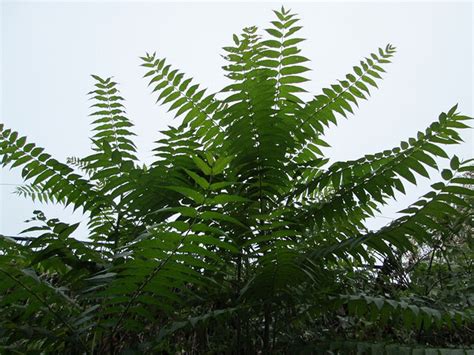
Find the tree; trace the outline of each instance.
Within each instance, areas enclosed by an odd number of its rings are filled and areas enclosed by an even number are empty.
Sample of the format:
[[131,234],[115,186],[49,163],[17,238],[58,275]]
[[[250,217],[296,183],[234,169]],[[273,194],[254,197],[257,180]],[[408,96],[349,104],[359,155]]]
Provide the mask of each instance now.
[[[415,332],[426,334],[441,329],[449,334],[472,326],[472,307],[446,301],[437,302],[408,290],[397,270],[407,256],[436,241],[446,229],[445,219],[472,217],[472,176],[459,176],[474,169],[470,162],[451,157],[450,168],[442,171],[443,182],[432,184],[433,190],[404,210],[401,217],[378,231],[368,230],[363,223],[408,183],[416,184],[416,176],[430,177],[427,168],[439,169],[435,158],[449,158],[441,146],[461,143],[458,131],[465,128],[469,117],[459,114],[455,105],[429,127],[396,147],[352,161],[329,163],[322,153],[324,132],[341,118],[349,116],[380,79],[396,49],[391,44],[362,60],[353,72],[306,103],[300,97],[307,59],[300,54],[297,17],[282,7],[263,38],[254,27],[245,28],[241,34],[233,36],[234,45],[224,48],[228,64],[223,68],[232,83],[219,92],[210,94],[154,53],[142,57],[146,77],[158,101],[183,120],[177,128],[168,128],[156,145],[156,161],[148,167],[137,161],[131,122],[126,116],[116,82],[93,75],[96,84],[90,95],[94,99],[92,153],[84,158],[71,158],[63,164],[13,130],[0,126],[0,153],[2,165],[21,169],[26,184],[18,189],[17,194],[74,207],[89,217],[88,243],[75,239],[77,224],[70,225],[36,211],[27,232],[41,234],[26,245],[5,237],[0,238],[0,305],[0,337],[4,351],[55,351],[71,353],[174,352],[257,352],[365,348],[385,346],[383,342],[404,341],[400,333]],[[431,342],[419,336],[413,340],[428,346]],[[450,339],[435,345],[450,345]]]

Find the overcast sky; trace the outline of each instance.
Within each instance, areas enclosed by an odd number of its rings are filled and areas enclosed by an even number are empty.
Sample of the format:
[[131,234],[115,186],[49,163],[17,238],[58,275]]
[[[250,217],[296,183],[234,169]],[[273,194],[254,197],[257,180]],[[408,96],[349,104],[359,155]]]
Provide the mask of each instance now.
[[[3,1],[1,7],[1,122],[18,131],[62,161],[71,156],[83,156],[89,153],[89,104],[86,94],[92,87],[91,74],[114,76],[126,101],[127,113],[134,123],[140,157],[146,162],[151,162],[153,144],[160,136],[159,131],[174,122],[164,108],[156,106],[144,79],[139,56],[155,51],[214,92],[227,84],[220,68],[224,63],[221,48],[231,43],[233,34],[252,24],[264,29],[273,18],[272,9],[279,8],[283,3],[259,2],[195,2],[191,3],[135,2],[37,2]],[[459,108],[464,114],[473,115],[473,4],[469,2],[376,3],[338,2],[334,3],[286,2],[284,5],[298,13],[304,27],[300,34],[308,40],[302,45],[305,56],[311,59],[309,76],[313,80],[305,87],[314,94],[343,77],[364,57],[388,43],[394,44],[398,51],[384,79],[368,101],[361,104],[355,115],[332,128],[326,137],[332,147],[324,151],[333,161],[352,159],[389,148],[425,129],[441,113],[459,102]],[[23,221],[31,216],[34,209],[41,209],[50,217],[59,217],[68,222],[86,221],[84,217],[67,209],[31,202],[12,194],[15,185],[22,182],[19,172],[2,169],[0,173],[0,234],[15,235],[25,227]],[[427,191],[438,175],[433,173],[431,182],[420,177],[418,187],[410,186],[407,193],[382,211],[382,215],[370,223],[370,228],[377,228],[396,216],[396,212]],[[467,160],[473,156],[473,130],[463,133],[465,145],[447,150]]]

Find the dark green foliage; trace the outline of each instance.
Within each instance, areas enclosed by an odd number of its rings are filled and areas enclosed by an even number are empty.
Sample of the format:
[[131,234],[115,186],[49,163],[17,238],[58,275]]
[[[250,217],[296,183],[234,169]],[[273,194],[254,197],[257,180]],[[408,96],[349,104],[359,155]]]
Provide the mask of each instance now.
[[[88,236],[77,235],[78,224],[69,225],[36,212],[26,233],[39,235],[27,243],[0,237],[0,351],[16,353],[155,353],[162,352],[217,353],[295,352],[324,353],[464,353],[461,347],[473,344],[472,218],[474,171],[473,163],[446,155],[443,146],[462,142],[459,132],[470,118],[457,112],[457,105],[441,115],[429,128],[395,147],[351,161],[330,163],[321,150],[327,128],[353,112],[378,84],[395,49],[391,44],[366,57],[346,77],[305,103],[301,97],[308,59],[300,54],[297,17],[282,8],[263,38],[253,26],[234,36],[232,45],[224,48],[227,65],[223,68],[231,83],[218,93],[209,93],[154,53],[141,58],[154,96],[181,120],[181,124],[164,131],[155,149],[156,160],[148,167],[137,162],[131,122],[126,115],[116,82],[93,75],[92,154],[61,163],[13,131],[0,124],[0,157],[4,167],[20,168],[27,184],[18,188],[17,194],[79,208],[88,217]],[[377,231],[368,231],[366,221],[418,177],[429,177],[429,169],[438,169],[438,159],[450,159],[450,167],[441,172],[443,181],[432,184],[432,190],[402,212],[401,217]]]

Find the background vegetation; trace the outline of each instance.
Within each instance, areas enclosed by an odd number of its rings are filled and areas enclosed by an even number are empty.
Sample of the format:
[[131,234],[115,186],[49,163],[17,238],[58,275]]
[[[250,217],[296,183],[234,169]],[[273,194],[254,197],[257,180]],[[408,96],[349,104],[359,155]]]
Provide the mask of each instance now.
[[[300,97],[307,60],[298,50],[298,18],[282,8],[262,37],[255,27],[245,28],[224,51],[228,64],[223,68],[232,84],[212,95],[153,53],[142,57],[146,77],[158,101],[183,120],[177,128],[170,127],[156,144],[156,162],[146,167],[136,159],[132,123],[126,116],[116,82],[93,75],[92,154],[61,163],[19,134],[1,125],[0,150],[2,165],[21,169],[26,184],[18,189],[18,195],[80,208],[89,219],[87,242],[77,241],[77,224],[70,225],[36,211],[25,234],[38,233],[35,239],[16,240],[0,237],[0,350],[7,353],[43,352],[80,353],[232,352],[237,353],[273,352],[398,353],[465,353],[473,342],[473,250],[472,231],[474,168],[470,162],[447,156],[442,146],[461,143],[459,130],[467,128],[468,117],[457,112],[457,105],[441,114],[431,126],[395,147],[351,161],[330,163],[323,155],[325,131],[343,117],[348,117],[378,84],[395,50],[391,44],[362,60],[351,73],[306,103]],[[401,212],[401,217],[377,231],[368,230],[364,223],[406,185],[438,168],[437,159],[449,159],[451,168],[442,170],[443,181],[432,184],[432,191]]]

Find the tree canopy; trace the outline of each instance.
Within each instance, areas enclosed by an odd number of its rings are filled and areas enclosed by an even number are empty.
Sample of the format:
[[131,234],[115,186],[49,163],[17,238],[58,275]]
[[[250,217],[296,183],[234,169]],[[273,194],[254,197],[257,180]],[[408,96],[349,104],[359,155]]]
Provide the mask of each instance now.
[[[80,209],[88,219],[88,236],[78,235],[78,224],[67,224],[36,210],[25,233],[38,235],[21,241],[0,236],[0,351],[8,353],[50,352],[103,354],[172,352],[201,353],[296,353],[465,353],[473,342],[473,205],[474,165],[445,153],[444,146],[463,142],[459,133],[471,118],[458,112],[457,105],[446,110],[425,130],[401,142],[399,146],[363,156],[357,160],[332,162],[323,154],[325,132],[350,116],[378,85],[396,49],[390,44],[361,60],[350,73],[305,102],[302,98],[308,59],[300,53],[299,21],[295,14],[282,8],[262,34],[254,27],[245,28],[224,51],[227,63],[223,68],[230,85],[212,94],[153,52],[141,58],[153,97],[179,119],[179,125],[163,131],[156,143],[154,163],[146,165],[137,160],[132,121],[127,116],[117,82],[93,74],[91,153],[85,157],[72,157],[62,163],[18,133],[0,124],[0,155],[2,166],[20,169],[25,184],[17,189],[18,195]],[[433,183],[432,190],[402,211],[401,216],[379,230],[367,229],[366,222],[408,185],[438,169],[439,159],[449,159],[450,168],[441,171],[443,181]]]

